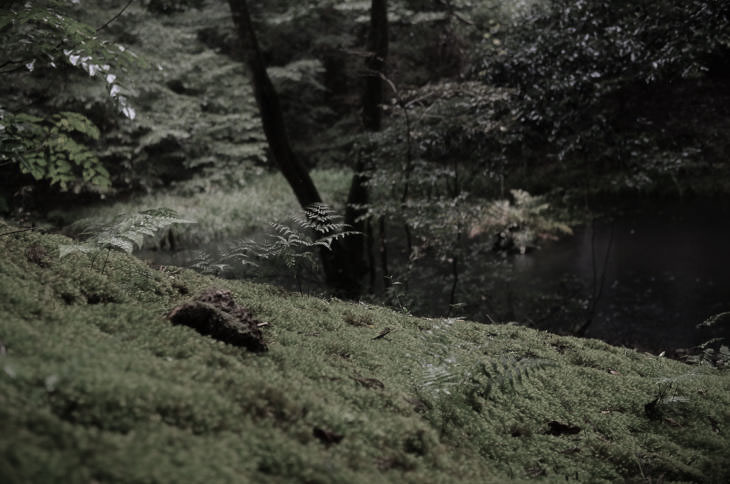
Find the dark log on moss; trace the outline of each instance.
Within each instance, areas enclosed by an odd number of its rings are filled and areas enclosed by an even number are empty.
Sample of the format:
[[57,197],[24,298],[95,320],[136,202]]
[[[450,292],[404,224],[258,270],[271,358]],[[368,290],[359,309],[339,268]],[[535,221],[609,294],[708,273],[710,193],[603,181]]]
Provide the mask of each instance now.
[[206,291],[192,301],[181,305],[171,310],[167,317],[173,324],[189,326],[201,334],[238,347],[243,347],[250,351],[257,352],[267,351],[267,347],[263,340],[263,335],[260,328],[262,323],[253,318],[249,311],[235,302],[230,291],[224,290],[211,289]]

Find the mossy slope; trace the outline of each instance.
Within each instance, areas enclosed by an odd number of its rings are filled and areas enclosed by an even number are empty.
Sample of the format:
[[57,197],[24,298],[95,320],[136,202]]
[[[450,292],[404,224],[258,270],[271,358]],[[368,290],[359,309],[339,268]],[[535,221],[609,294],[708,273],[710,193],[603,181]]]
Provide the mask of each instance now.
[[[57,245],[68,239],[27,232],[0,237],[0,425],[0,481],[5,482],[494,482],[509,480],[577,480],[585,482],[656,479],[722,483],[730,479],[730,378],[727,373],[613,347],[597,341],[567,338],[510,325],[481,325],[463,321],[419,319],[381,308],[291,294],[272,287],[204,277],[190,271],[152,269],[133,258],[114,253],[99,256],[91,266],[89,257],[78,254],[58,260]],[[270,351],[255,355],[169,323],[164,316],[172,307],[211,286],[227,289],[260,320],[270,323],[264,330]],[[649,413],[646,405],[658,397],[663,397]],[[387,327],[393,330],[383,338],[373,339]]]

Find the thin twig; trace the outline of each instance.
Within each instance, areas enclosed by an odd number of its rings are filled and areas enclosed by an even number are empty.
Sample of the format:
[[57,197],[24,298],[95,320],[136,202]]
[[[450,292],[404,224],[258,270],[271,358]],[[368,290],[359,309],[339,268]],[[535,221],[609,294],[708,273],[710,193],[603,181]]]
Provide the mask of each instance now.
[[376,336],[372,338],[372,340],[376,340],[384,338],[384,337],[394,331],[391,328],[387,327],[386,327]]
[[104,29],[120,17],[133,2],[135,0],[129,0],[121,10],[115,15],[99,27],[95,29],[95,32],[99,32]]
[[[596,305],[600,301],[605,285],[605,280],[609,257],[611,252],[614,239],[614,223],[612,220],[608,244],[605,252],[602,266],[602,270],[600,278],[600,282],[597,295],[596,296]],[[595,312],[595,306],[594,309]]]
[[[452,262],[451,266],[452,272],[452,284],[450,292],[449,309],[448,313],[450,314],[453,308],[456,303],[456,293],[458,285],[459,279],[459,273],[458,258],[455,253],[452,257]],[[457,234],[457,240],[459,238]]]
[[593,218],[591,224],[591,256],[592,278],[592,282],[591,291],[592,289],[590,312],[592,313],[595,302],[597,290],[597,278],[596,255],[596,229],[595,227],[597,219]]
[[596,313],[598,304],[602,296],[603,290],[605,286],[605,280],[608,262],[612,248],[614,237],[614,224],[612,221],[609,237],[609,241],[605,252],[600,277],[598,274],[596,263],[595,236],[596,238],[595,225],[595,219],[592,220],[592,234],[591,243],[592,261],[593,281],[592,294],[587,313],[586,321],[574,332],[578,336],[584,336],[587,330],[592,323]]
[[366,221],[367,252],[369,271],[369,292],[374,295],[376,280],[376,267],[374,251],[374,240],[372,218],[368,218]]
[[105,273],[105,269],[108,261],[111,250],[110,248],[107,248],[107,252],[106,257],[103,264],[101,272],[103,274]]
[[391,276],[388,267],[388,258],[386,234],[386,224],[385,217],[380,216],[378,220],[379,224],[378,231],[379,245],[380,261],[384,286],[385,290],[391,286]]
[[13,231],[0,234],[0,237],[5,236],[31,231],[39,229],[35,227],[29,227],[31,228],[26,228]]

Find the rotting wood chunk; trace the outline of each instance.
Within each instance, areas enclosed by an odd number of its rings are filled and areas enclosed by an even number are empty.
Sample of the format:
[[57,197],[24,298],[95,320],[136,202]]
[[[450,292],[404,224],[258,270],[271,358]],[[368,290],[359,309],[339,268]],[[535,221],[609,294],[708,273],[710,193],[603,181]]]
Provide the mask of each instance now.
[[313,436],[315,437],[328,446],[332,444],[340,443],[343,439],[345,435],[338,434],[334,432],[318,427],[313,427]]
[[235,302],[230,291],[218,289],[209,289],[202,293],[191,302],[185,303],[172,309],[167,317],[174,324],[185,325],[190,327],[202,334],[238,347],[242,347],[254,352],[262,352],[268,349],[263,340],[263,335],[259,327],[262,323],[253,318],[249,311]]

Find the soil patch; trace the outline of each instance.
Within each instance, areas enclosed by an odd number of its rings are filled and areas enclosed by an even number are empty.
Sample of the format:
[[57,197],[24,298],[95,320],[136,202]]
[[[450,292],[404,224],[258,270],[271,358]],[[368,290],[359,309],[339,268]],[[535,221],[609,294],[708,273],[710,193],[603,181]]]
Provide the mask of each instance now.
[[263,340],[263,335],[260,328],[264,324],[254,318],[248,310],[235,302],[230,291],[217,289],[208,289],[192,301],[176,307],[169,312],[168,317],[173,324],[185,325],[195,329],[199,333],[238,347],[242,347],[254,352],[262,352],[268,349]]

